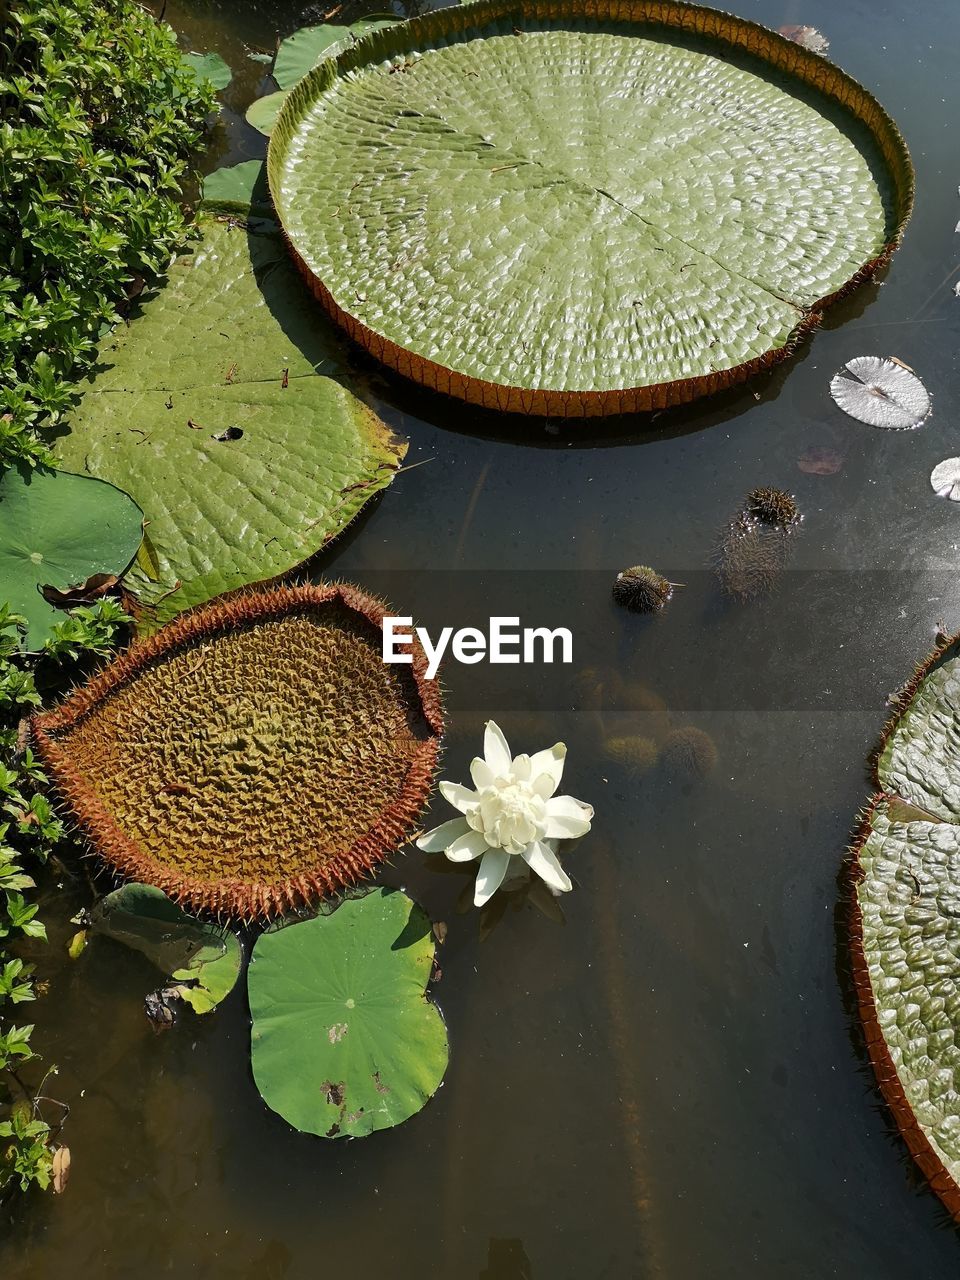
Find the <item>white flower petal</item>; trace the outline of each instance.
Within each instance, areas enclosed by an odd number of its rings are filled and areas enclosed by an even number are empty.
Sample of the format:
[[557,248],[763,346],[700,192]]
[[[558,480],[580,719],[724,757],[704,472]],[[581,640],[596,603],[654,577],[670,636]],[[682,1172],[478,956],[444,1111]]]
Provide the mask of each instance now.
[[471,778],[478,791],[493,785],[496,776],[491,768],[483,758],[477,757],[472,760],[470,767]]
[[462,784],[445,781],[440,781],[439,789],[443,797],[452,805],[463,813],[474,806],[479,802],[479,795]]
[[503,733],[494,721],[490,720],[486,723],[484,741],[484,754],[486,762],[496,776],[505,778],[510,774],[512,759],[509,747]]
[[510,855],[500,849],[489,849],[484,855],[477,876],[474,899],[475,906],[481,907],[493,896],[504,880],[510,861]]
[[570,796],[556,796],[546,802],[546,837],[554,839],[568,839],[580,837],[589,831],[594,812],[592,806],[583,803]]
[[457,818],[444,823],[437,827],[421,835],[416,842],[417,847],[427,853],[443,852],[457,838],[469,832],[470,828],[465,818]]
[[524,752],[513,759],[511,767],[511,775],[515,781],[525,782],[530,780],[532,775],[531,761],[531,757]]
[[453,841],[445,851],[446,857],[453,862],[468,862],[479,858],[488,850],[489,846],[481,833],[469,830]]
[[560,864],[552,847],[546,842],[538,841],[533,843],[525,849],[522,856],[533,872],[537,875],[555,892],[565,892],[572,889],[572,883]]
[[552,747],[535,753],[531,758],[531,775],[534,789],[542,798],[547,799],[554,794],[561,779],[567,749],[565,743],[559,742]]

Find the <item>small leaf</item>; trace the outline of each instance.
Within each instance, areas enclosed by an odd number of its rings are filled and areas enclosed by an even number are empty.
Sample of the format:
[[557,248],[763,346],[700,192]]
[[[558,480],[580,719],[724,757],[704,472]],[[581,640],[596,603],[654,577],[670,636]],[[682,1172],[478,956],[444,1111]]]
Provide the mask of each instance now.
[[86,929],[80,929],[73,935],[68,944],[68,955],[73,960],[78,959],[88,945],[88,937]]
[[247,110],[245,117],[248,123],[264,135],[269,137],[272,133],[278,115],[288,95],[289,90],[281,90],[254,101]]
[[834,475],[842,468],[844,458],[838,451],[825,447],[814,446],[807,450],[797,461],[798,468],[806,474],[822,476]]
[[232,166],[226,166],[216,170],[204,178],[202,192],[203,204],[210,209],[262,217],[273,217],[273,208],[267,183],[265,162],[258,160],[248,160]]
[[398,24],[401,20],[394,15],[384,14],[371,14],[348,26],[330,23],[301,28],[280,44],[272,76],[281,89],[289,90],[324,58],[336,56],[363,35]]
[[960,458],[956,457],[946,459],[937,465],[930,474],[930,485],[939,496],[948,498],[952,501],[960,501]]
[[66,1187],[68,1181],[71,1163],[70,1149],[66,1146],[60,1146],[54,1153],[52,1160],[52,1185],[55,1194],[62,1194]]
[[195,52],[189,52],[182,55],[182,63],[193,71],[199,80],[209,83],[215,90],[220,91],[227,87],[232,79],[232,71],[220,55],[214,52],[203,53]]
[[915,428],[923,422],[931,411],[930,397],[922,382],[907,366],[895,358],[865,356],[852,359],[831,380],[831,395],[840,408],[849,415],[865,423],[887,429],[902,430]]

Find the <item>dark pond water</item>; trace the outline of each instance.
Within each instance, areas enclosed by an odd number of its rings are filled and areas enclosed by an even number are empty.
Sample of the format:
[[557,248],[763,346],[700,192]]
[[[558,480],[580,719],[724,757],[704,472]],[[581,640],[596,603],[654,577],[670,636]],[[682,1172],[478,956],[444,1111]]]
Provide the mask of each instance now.
[[[740,393],[671,416],[565,430],[478,413],[376,380],[382,414],[411,439],[408,470],[320,568],[373,587],[433,627],[519,612],[526,624],[563,623],[575,633],[575,668],[446,666],[452,730],[444,776],[462,777],[490,714],[522,748],[568,739],[568,790],[596,804],[596,827],[568,861],[578,880],[561,927],[530,908],[507,912],[481,942],[477,917],[455,911],[463,880],[402,855],[385,879],[408,887],[449,930],[437,992],[454,1048],[444,1088],[420,1116],[393,1132],[348,1144],[297,1135],[261,1104],[248,1069],[248,1010],[240,988],[217,1014],[155,1038],[140,1007],[156,977],[140,958],[103,943],[74,965],[63,960],[69,915],[89,896],[82,869],[71,863],[48,887],[44,911],[55,944],[38,958],[50,992],[35,1008],[38,1046],[61,1070],[48,1089],[69,1103],[74,1175],[64,1197],[30,1197],[4,1210],[0,1271],[6,1280],[60,1276],[312,1277],[617,1278],[808,1280],[836,1275],[900,1280],[957,1273],[960,1239],[913,1170],[879,1100],[851,1008],[838,905],[845,841],[868,789],[864,761],[885,716],[885,698],[931,645],[937,621],[960,628],[960,509],[932,495],[930,468],[958,450],[958,178],[960,8],[952,1],[739,0],[738,11],[772,25],[807,22],[829,34],[832,57],[877,94],[904,130],[918,170],[918,204],[904,244],[884,279],[853,296],[787,366]],[[263,48],[318,12],[279,2],[177,0],[166,13],[198,48],[218,47],[237,71],[211,162],[262,154],[261,140],[241,118],[263,69],[245,57],[244,42]],[[790,565],[772,594],[742,607],[724,603],[708,566],[718,533],[749,488],[765,482],[794,490],[805,515]],[[886,434],[843,417],[828,396],[829,378],[848,357],[894,354],[920,371],[936,400],[933,418],[917,433]],[[691,786],[659,771],[633,782],[602,756],[601,738],[640,724],[653,691],[676,724],[699,724],[715,738],[720,764],[706,782]],[[608,593],[616,569],[650,561],[687,586],[655,625],[617,611]],[[813,449],[840,455],[835,474],[807,474],[798,464]],[[603,723],[585,708],[583,669],[604,685]]]

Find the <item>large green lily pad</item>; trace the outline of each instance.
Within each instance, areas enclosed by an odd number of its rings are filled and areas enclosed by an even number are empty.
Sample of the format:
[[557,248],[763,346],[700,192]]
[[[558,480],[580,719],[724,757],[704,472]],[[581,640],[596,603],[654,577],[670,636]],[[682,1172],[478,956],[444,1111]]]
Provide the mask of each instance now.
[[158,888],[140,883],[129,883],[98,901],[87,914],[87,924],[91,931],[110,937],[143,954],[162,972],[181,984],[177,992],[199,1013],[210,1012],[232,990],[239,975],[242,954],[236,934],[215,927],[187,914]]
[[61,592],[99,574],[121,574],[134,557],[141,542],[143,513],[127,494],[112,485],[64,472],[11,468],[0,474],[0,598],[26,619],[25,648],[39,650],[66,616],[42,595],[43,587],[52,587]]
[[310,72],[292,91],[272,134],[267,168],[275,207],[318,298],[355,339],[396,370],[431,387],[495,408],[574,416],[661,407],[727,386],[785,356],[830,300],[876,269],[898,241],[912,202],[910,158],[894,125],[867,91],[821,57],[747,21],[670,0],[529,0],[481,0],[373,33]]
[[960,1219],[960,991],[960,741],[960,644],[956,637],[925,662],[901,696],[875,765],[879,792],[868,809],[854,850],[851,949],[859,1002],[870,1054],[883,1092],[913,1156],[950,1211]]
[[390,482],[406,448],[350,387],[335,336],[316,316],[275,232],[247,229],[208,218],[202,221],[202,243],[172,266],[168,283],[128,326],[118,329],[101,349],[101,367],[86,389],[59,449],[64,464],[123,486],[139,501],[148,520],[143,554],[126,581],[142,603],[141,630],[150,630],[179,611],[246,584],[287,573],[343,530],[371,497]]
[[251,1051],[254,1079],[266,1103],[296,1129],[326,1137],[359,1137],[399,1124],[419,1111],[439,1087],[449,1058],[446,1030],[437,1008],[424,995],[432,970],[434,943],[429,917],[408,897],[396,890],[378,889],[360,898],[346,900],[332,914],[263,934],[255,945],[249,971],[249,995],[252,1018]]

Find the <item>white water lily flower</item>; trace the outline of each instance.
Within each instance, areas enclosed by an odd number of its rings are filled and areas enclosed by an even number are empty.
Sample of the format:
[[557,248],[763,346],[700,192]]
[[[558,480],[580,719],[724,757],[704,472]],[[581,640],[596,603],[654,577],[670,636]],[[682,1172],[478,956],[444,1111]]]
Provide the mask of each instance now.
[[473,759],[470,770],[476,791],[458,783],[440,782],[440,793],[463,815],[424,834],[416,841],[419,848],[429,853],[442,852],[453,862],[480,861],[474,897],[475,906],[483,906],[503,884],[518,857],[556,893],[569,891],[573,886],[556,857],[557,841],[581,836],[589,832],[594,808],[569,796],[556,796],[567,750],[563,742],[531,755],[512,756],[506,740],[496,722],[488,721],[485,728],[484,757]]

